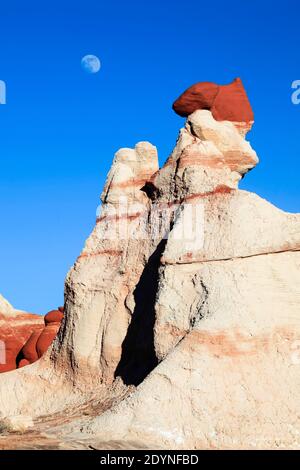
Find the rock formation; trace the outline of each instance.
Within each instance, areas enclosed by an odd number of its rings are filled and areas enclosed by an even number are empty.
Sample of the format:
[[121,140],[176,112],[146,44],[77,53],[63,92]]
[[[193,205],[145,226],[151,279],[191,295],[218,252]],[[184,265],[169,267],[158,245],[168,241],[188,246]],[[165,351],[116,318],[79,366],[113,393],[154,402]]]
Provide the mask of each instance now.
[[197,110],[205,109],[211,111],[214,118],[219,121],[230,121],[234,122],[242,129],[246,132],[251,128],[254,120],[254,116],[246,92],[240,79],[236,78],[233,82],[227,85],[216,85],[215,83],[207,82],[197,83],[189,88],[174,102],[173,107],[174,111],[181,116],[187,117]]
[[47,350],[57,335],[63,315],[61,311],[57,310],[49,312],[44,318],[38,315],[15,310],[1,295],[0,297],[0,344],[1,348],[0,355],[0,372],[6,372],[29,365],[39,359]]
[[36,331],[40,331],[42,322],[42,318],[38,315],[34,315],[19,311],[17,311],[0,295],[0,373],[16,369],[17,365],[17,357],[22,347],[26,342],[32,333]]
[[17,367],[20,368],[33,363],[42,357],[52,343],[56,336],[59,330],[63,316],[63,310],[61,307],[57,310],[54,310],[47,313],[44,318],[44,325],[40,328],[32,333],[27,341],[19,353],[17,359]]
[[11,304],[0,294],[0,312],[3,314],[12,314],[14,310]]
[[[14,416],[32,416],[36,433],[45,431],[56,436],[58,447],[67,448],[95,446],[110,448],[112,441],[122,446],[185,449],[299,448],[300,324],[300,214],[285,213],[253,193],[237,189],[239,180],[259,162],[245,135],[253,119],[249,109],[238,109],[239,91],[229,99],[239,82],[228,93],[221,87],[205,84],[197,88],[200,94],[195,101],[199,108],[192,107],[172,153],[163,167],[159,170],[156,149],[150,144],[142,141],[133,149],[122,149],[116,154],[101,197],[102,208],[95,227],[67,278],[65,286],[65,315],[57,337],[49,351],[36,363],[0,377],[0,417],[14,421]],[[54,414],[64,419],[41,423],[39,417]],[[26,357],[30,363],[35,339],[30,338]]]

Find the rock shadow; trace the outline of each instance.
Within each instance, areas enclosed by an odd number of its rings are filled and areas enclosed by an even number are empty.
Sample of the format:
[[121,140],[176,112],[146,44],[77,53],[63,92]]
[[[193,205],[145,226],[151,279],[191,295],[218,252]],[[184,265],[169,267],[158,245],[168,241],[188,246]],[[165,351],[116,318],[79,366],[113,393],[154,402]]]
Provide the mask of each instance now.
[[134,291],[135,307],[127,333],[122,345],[122,353],[120,361],[116,369],[115,377],[121,377],[123,381],[126,385],[139,385],[152,370],[157,366],[158,362],[155,352],[154,343],[155,305],[156,296],[158,288],[160,259],[165,247],[167,240],[163,239],[159,244],[154,252],[150,257],[146,266]]

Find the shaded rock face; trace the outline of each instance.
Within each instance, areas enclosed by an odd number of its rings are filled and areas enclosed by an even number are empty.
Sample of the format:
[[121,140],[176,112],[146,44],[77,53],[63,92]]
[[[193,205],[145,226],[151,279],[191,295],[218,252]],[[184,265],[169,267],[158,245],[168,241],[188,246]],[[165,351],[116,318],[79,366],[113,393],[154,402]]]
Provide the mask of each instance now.
[[44,318],[38,315],[30,314],[14,310],[12,306],[2,298],[2,309],[5,305],[5,313],[0,313],[0,344],[1,348],[0,355],[0,372],[7,372],[31,364],[40,358],[47,350],[53,341],[58,332],[63,315],[61,311],[57,310],[49,312]]
[[173,107],[174,111],[181,116],[186,117],[190,115],[197,110],[203,109],[211,111],[214,118],[218,121],[230,121],[240,123],[242,128],[251,128],[254,118],[251,106],[241,80],[237,77],[231,84],[225,85],[218,85],[208,82],[201,82],[194,85],[189,88],[174,102]]
[[[217,97],[214,86],[206,85],[200,108],[192,108],[172,153],[163,167],[159,170],[156,148],[143,141],[133,149],[122,149],[116,154],[101,197],[102,207],[93,231],[67,277],[65,287],[65,314],[59,333],[48,353],[33,365],[0,377],[0,415],[29,415],[35,418],[54,413],[64,415],[67,406],[78,409],[89,399],[93,410],[89,416],[70,417],[68,425],[56,426],[55,432],[70,442],[94,439],[99,442],[146,443],[149,448],[184,449],[299,448],[300,332],[300,215],[285,213],[253,193],[237,189],[240,179],[258,163],[258,157],[244,137],[254,116],[240,113],[239,105],[228,111],[225,91],[225,105],[214,107]],[[35,336],[28,342],[21,366],[36,359],[37,343]],[[47,318],[57,320],[56,312]]]

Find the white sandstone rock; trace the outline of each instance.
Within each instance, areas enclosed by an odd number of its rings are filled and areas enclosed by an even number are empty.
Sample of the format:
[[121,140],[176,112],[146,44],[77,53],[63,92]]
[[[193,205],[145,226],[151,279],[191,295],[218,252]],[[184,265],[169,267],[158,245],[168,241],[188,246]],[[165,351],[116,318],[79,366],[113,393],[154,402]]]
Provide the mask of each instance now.
[[13,315],[14,313],[14,309],[10,303],[0,294],[0,313],[5,314]]

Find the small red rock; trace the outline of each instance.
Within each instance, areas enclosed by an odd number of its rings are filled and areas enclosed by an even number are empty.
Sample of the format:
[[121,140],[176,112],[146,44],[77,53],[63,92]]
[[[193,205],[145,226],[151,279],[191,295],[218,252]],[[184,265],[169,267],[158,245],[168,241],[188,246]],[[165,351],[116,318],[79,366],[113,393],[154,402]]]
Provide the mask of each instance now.
[[42,316],[23,313],[16,315],[0,314],[0,344],[1,348],[0,355],[0,373],[9,371],[32,363],[39,359],[48,348],[58,332],[63,315],[63,309],[61,306],[60,309],[51,311],[43,318]]
[[44,318],[45,324],[46,325],[50,324],[51,323],[56,323],[61,322],[63,317],[63,313],[59,310],[52,310],[46,314]]
[[37,331],[33,332],[28,340],[23,347],[21,351],[19,356],[20,358],[20,362],[18,363],[18,367],[22,367],[20,365],[23,359],[27,360],[30,364],[38,360],[38,356],[36,348],[37,341],[39,337],[44,329],[43,327]]
[[21,359],[21,360],[18,365],[18,368],[21,368],[27,365],[30,365],[30,361],[29,361],[26,359]]
[[4,315],[0,313],[0,338],[1,344],[6,350],[1,352],[1,356],[0,367],[0,373],[16,369],[17,365],[17,357],[19,357],[21,349],[28,340],[32,333],[36,331],[40,332],[43,327],[43,320],[42,316],[23,313],[23,312],[16,315]]
[[211,111],[215,119],[219,121],[227,120],[235,122],[244,122],[248,123],[253,121],[254,117],[252,109],[242,82],[238,77],[231,84],[225,85],[219,85],[208,82],[201,82],[194,85],[189,88],[174,102],[173,107],[174,111],[181,116],[186,117],[199,109],[207,109]]
[[60,327],[60,323],[58,321],[57,323],[53,322],[46,325],[39,337],[36,344],[36,348],[37,354],[39,358],[47,351],[49,347],[52,343],[56,336]]

